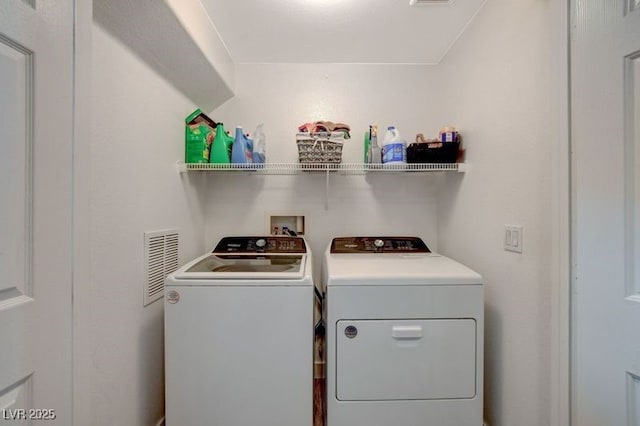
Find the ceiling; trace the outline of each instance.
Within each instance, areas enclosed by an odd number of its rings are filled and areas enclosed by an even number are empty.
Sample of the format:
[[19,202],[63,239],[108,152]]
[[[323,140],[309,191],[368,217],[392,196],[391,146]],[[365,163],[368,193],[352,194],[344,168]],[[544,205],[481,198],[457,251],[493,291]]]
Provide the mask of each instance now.
[[450,0],[449,4],[441,4],[422,6],[410,6],[407,0],[201,0],[235,63],[372,63],[435,64],[439,62],[487,0]]

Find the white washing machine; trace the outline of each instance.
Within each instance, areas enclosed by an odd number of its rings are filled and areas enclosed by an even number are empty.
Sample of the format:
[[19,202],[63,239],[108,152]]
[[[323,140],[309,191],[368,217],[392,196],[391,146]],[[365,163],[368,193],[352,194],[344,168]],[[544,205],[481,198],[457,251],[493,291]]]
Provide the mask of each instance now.
[[221,240],[213,252],[197,258],[169,276],[166,281],[165,300],[165,338],[166,422],[167,426],[250,426],[311,426],[313,419],[313,306],[314,302],[311,253],[302,237],[228,237]]
[[431,252],[419,237],[345,237],[333,239],[325,254],[323,269],[323,281],[326,291],[325,315],[327,328],[327,426],[426,426],[483,426],[483,344],[484,310],[483,281],[479,274],[448,258]]

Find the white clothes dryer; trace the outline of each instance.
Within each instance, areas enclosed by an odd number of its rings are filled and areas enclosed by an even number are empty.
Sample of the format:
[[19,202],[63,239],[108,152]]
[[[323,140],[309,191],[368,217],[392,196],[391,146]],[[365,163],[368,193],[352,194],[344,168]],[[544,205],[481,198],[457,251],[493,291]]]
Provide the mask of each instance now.
[[311,426],[313,421],[313,312],[314,301],[311,254],[303,238],[266,236],[262,237],[226,237],[220,241],[214,251],[197,258],[169,276],[166,281],[165,298],[165,338],[166,424],[170,426],[197,426],[208,425],[231,426]]
[[327,369],[327,426],[425,426],[483,426],[483,349],[484,309],[483,282],[480,275],[459,263],[430,251],[419,237],[344,237],[333,239],[326,251],[323,266],[323,283],[326,289],[325,314],[327,329],[326,355]]

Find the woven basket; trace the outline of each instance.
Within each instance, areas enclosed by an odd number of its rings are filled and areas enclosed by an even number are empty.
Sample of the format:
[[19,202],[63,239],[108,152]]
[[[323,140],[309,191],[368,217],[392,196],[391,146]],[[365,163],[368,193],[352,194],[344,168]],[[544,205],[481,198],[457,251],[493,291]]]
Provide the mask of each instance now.
[[299,162],[303,164],[312,163],[318,163],[339,164],[341,161],[343,142],[334,138],[328,133],[299,133],[296,138],[299,158]]

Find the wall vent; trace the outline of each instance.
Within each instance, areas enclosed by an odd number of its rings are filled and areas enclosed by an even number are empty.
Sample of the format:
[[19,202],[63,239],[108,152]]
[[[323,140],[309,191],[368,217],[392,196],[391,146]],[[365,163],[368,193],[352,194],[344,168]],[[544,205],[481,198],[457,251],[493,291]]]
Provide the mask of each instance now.
[[453,0],[410,0],[410,5],[413,6],[418,6],[437,5],[448,5],[453,3]]
[[149,231],[144,233],[144,254],[145,276],[143,294],[143,305],[147,306],[152,303],[163,297],[164,293],[164,284],[166,276],[178,269],[179,236],[179,229],[169,229],[158,231]]

